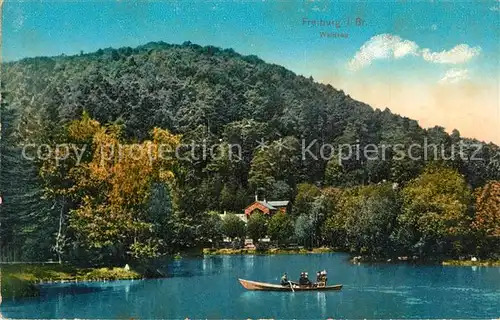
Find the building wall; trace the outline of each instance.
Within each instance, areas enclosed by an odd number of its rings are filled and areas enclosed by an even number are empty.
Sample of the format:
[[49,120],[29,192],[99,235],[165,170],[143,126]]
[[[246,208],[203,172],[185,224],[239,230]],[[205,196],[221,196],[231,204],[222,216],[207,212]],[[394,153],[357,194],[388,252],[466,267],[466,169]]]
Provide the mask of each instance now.
[[269,208],[265,207],[265,206],[258,202],[255,202],[249,206],[245,209],[245,215],[249,216],[254,210],[258,210],[265,214],[269,214],[270,212]]
[[[247,221],[247,216],[244,214],[234,214],[244,222],[247,223],[248,219]],[[226,212],[222,214],[219,214],[220,218],[223,219],[224,219],[224,218],[226,214]]]

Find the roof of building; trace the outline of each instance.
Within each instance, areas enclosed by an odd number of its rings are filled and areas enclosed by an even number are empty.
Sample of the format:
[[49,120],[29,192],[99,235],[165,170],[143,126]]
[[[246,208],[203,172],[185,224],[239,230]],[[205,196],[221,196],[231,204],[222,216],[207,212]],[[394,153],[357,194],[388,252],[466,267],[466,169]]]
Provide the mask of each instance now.
[[262,206],[271,211],[275,211],[281,208],[287,207],[289,203],[289,201],[274,201],[258,200],[247,206],[245,210],[245,214],[250,214],[249,209],[250,211],[252,207],[258,204]]
[[271,210],[276,210],[276,208],[269,203],[270,202],[262,201],[256,201],[259,203]]
[[267,202],[270,206],[277,207],[284,207],[288,206],[289,202],[290,201],[269,201]]

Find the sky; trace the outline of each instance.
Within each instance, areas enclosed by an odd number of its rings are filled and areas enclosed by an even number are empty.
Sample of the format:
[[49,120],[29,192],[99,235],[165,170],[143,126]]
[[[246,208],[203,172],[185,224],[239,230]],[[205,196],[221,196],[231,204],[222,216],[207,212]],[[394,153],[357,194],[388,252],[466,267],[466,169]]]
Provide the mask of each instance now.
[[154,40],[178,44],[188,41],[202,45],[213,45],[234,50],[242,54],[255,54],[267,62],[279,64],[297,73],[343,90],[352,97],[381,109],[389,108],[393,112],[418,120],[423,127],[444,126],[448,132],[457,128],[463,136],[472,137],[489,142],[500,143],[500,0],[478,1],[337,1],[315,0],[291,1],[175,1],[102,0],[98,1],[34,1],[4,0],[2,16],[2,61],[17,60],[24,57],[66,55],[95,51],[100,48],[129,46],[134,47]]

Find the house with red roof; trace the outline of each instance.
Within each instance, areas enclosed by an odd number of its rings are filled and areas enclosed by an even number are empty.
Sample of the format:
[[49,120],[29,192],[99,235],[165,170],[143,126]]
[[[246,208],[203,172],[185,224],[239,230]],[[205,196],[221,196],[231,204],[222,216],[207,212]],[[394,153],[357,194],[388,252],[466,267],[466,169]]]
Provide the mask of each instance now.
[[251,216],[250,215],[256,212],[259,212],[265,215],[270,216],[274,215],[276,213],[280,212],[287,213],[290,208],[290,202],[282,200],[278,201],[267,201],[266,199],[262,200],[258,200],[258,198],[256,195],[255,201],[245,208],[244,213],[247,219]]

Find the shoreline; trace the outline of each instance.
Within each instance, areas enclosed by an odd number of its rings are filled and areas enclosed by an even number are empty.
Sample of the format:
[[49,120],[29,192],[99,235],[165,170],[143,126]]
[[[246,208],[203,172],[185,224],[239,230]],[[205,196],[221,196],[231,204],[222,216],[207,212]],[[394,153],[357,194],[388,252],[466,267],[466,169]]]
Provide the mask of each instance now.
[[435,258],[426,259],[416,258],[401,257],[393,258],[383,258],[360,256],[354,256],[348,260],[353,264],[402,264],[425,265],[448,266],[467,267],[500,267],[500,260],[493,260],[489,259],[472,261],[473,260],[461,260],[442,258],[443,259]]
[[83,268],[67,265],[42,265],[22,264],[20,265],[2,265],[1,275],[2,277],[1,297],[4,299],[13,299],[38,296],[40,292],[39,285],[62,283],[93,282],[98,281],[133,280],[145,279],[145,277],[135,270],[118,267]]
[[[41,285],[46,285],[62,283],[95,282],[126,280],[140,280],[150,278],[131,268],[113,267],[87,268],[79,268],[74,266],[53,264],[47,265],[35,265],[25,264],[23,265],[2,265],[1,280],[2,285],[0,297],[4,299],[14,299],[26,297],[34,297],[39,295]],[[448,259],[444,260],[420,259],[401,257],[395,259],[358,256],[351,256],[348,261],[353,264],[404,264],[467,267],[500,267],[500,260],[458,260]],[[215,249],[207,248],[203,249],[203,256],[238,255],[285,255],[302,254],[349,253],[331,248],[321,247],[312,249],[298,248],[285,249],[277,248],[264,250],[248,249]]]
[[283,248],[276,248],[263,250],[251,249],[233,249],[225,248],[221,249],[203,248],[203,255],[211,256],[218,255],[273,255],[284,254],[282,255],[291,254],[317,254],[326,253],[341,252],[331,248],[321,247],[312,249],[298,248],[289,249]]
[[[465,266],[488,267],[500,267],[500,260],[479,260],[475,261],[467,260],[443,259],[425,259],[404,257],[388,258],[377,258],[362,256],[355,256],[352,254],[348,261],[354,264],[407,264],[430,265],[453,266]],[[276,255],[299,254],[311,254],[334,253],[341,253],[350,254],[347,252],[336,249],[324,247],[310,249],[301,248],[294,248],[290,249],[276,248],[263,250],[249,249],[233,249],[225,248],[221,249],[203,248],[203,256],[229,255]]]
[[444,260],[446,261],[442,261],[442,265],[445,266],[464,266],[483,267],[500,267],[500,260],[488,260],[480,261],[460,260]]

